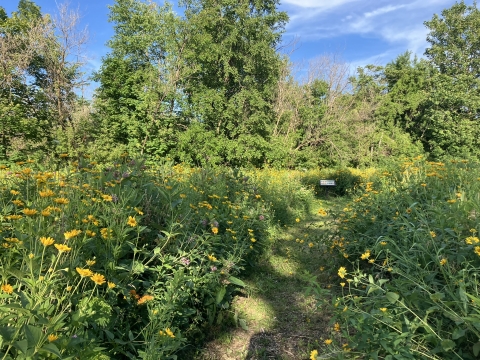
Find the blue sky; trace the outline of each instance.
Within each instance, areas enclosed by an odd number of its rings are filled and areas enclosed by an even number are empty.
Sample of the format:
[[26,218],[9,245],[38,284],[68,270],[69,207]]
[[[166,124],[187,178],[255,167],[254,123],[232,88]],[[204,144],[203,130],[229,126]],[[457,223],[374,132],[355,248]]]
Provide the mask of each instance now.
[[[334,53],[350,64],[352,69],[368,64],[384,65],[406,50],[410,50],[421,57],[427,46],[426,38],[427,32],[423,22],[432,18],[433,14],[440,14],[443,9],[451,7],[456,1],[449,0],[281,0],[280,10],[286,11],[290,18],[284,37],[285,43],[297,38],[296,49],[291,55],[292,60],[305,63],[322,55]],[[107,5],[112,4],[114,0],[70,0],[70,7],[79,9],[82,19],[82,26],[88,26],[90,40],[86,49],[89,58],[87,67],[89,71],[97,69],[101,63],[101,58],[109,51],[105,44],[113,34],[113,26],[108,21],[108,10]],[[38,0],[34,2],[40,6],[43,12],[54,13],[60,0]],[[4,7],[9,14],[17,8],[18,0],[1,0],[0,5]],[[474,0],[467,0],[466,4],[472,4]],[[176,0],[171,2],[176,5]]]

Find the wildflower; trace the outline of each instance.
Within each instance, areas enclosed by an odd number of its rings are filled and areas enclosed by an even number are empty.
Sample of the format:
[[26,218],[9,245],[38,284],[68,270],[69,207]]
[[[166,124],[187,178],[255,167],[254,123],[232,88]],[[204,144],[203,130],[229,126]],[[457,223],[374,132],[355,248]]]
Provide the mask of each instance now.
[[297,223],[301,221],[300,218],[296,218],[295,220]]
[[320,269],[320,271],[324,271],[325,267],[323,266],[321,266]]
[[93,276],[93,272],[89,269],[85,269],[77,267],[76,270],[82,278],[83,277],[89,277]]
[[13,195],[19,195],[20,193],[20,192],[15,190],[11,190],[10,193]]
[[28,216],[32,216],[36,214],[37,214],[37,210],[35,209],[24,208],[22,212],[26,215]]
[[347,272],[345,267],[340,267],[338,271],[338,273],[339,277],[344,278]]
[[432,238],[435,238],[436,237],[436,233],[434,231],[430,231],[430,234]]
[[66,252],[71,251],[71,248],[66,245],[62,244],[54,244],[54,245],[60,253],[61,252]]
[[52,245],[55,241],[53,238],[49,237],[40,237],[40,241],[45,247],[48,246]]
[[341,282],[340,284],[343,288],[346,284],[344,282]]
[[312,352],[311,350],[310,356],[310,360],[316,360],[317,358],[318,352],[317,350],[313,350]]
[[13,215],[9,215],[5,217],[9,220],[18,220],[22,218],[22,215],[15,214]]
[[28,255],[29,259],[32,259],[36,256],[32,253],[31,253]]
[[40,197],[44,198],[45,197],[50,197],[55,195],[55,194],[52,190],[48,189],[47,189],[43,191],[39,191],[39,193]]
[[480,246],[476,246],[474,250],[475,253],[479,256],[480,256]]
[[112,236],[113,230],[106,228],[102,228],[100,231],[101,235],[103,239],[108,239]]
[[65,205],[69,203],[69,200],[65,198],[61,197],[63,198],[56,198],[55,197],[54,202],[61,205]]
[[383,246],[387,245],[387,242],[383,241],[379,243]]
[[144,214],[140,208],[134,207],[134,210],[140,215],[144,215]]
[[216,266],[211,266],[211,271],[214,272],[218,269],[217,268]]
[[105,194],[103,194],[102,197],[104,201],[111,202],[113,200],[112,196]]
[[259,215],[259,220],[262,221],[265,219],[264,215]]
[[208,255],[208,259],[213,262],[216,262],[217,260],[217,258],[213,255]]
[[186,266],[188,266],[190,262],[190,260],[184,257],[183,256],[180,260],[180,262],[181,262]]
[[154,297],[150,295],[145,295],[141,297],[137,302],[138,305],[144,304],[146,302],[154,299]]
[[69,293],[71,291],[73,287],[71,286],[67,286],[66,289]]
[[68,157],[68,154],[66,153],[61,153],[63,154],[59,154],[60,159],[61,158],[64,158]]
[[311,249],[314,245],[311,241],[308,245]]
[[450,204],[452,204],[456,202],[456,199],[450,199],[446,201]]
[[252,238],[249,240],[253,243],[257,241],[256,239],[252,237]]
[[413,211],[411,210],[413,209],[409,208],[405,211],[409,214]]
[[171,330],[169,329],[171,328],[169,328],[165,329],[165,331],[166,335],[172,338],[176,337],[175,336]]
[[86,235],[90,237],[94,237],[96,234],[96,233],[90,230],[86,230]]
[[188,196],[187,195],[182,193],[182,194],[179,195],[180,198],[184,199]]
[[422,187],[426,187],[428,185],[426,183],[422,183],[421,185]]
[[90,277],[90,278],[95,284],[100,285],[104,284],[106,281],[104,276],[100,274],[96,273],[95,274]]
[[443,257],[440,261],[440,265],[442,266],[446,264],[448,260],[444,258]]
[[47,217],[51,215],[50,209],[49,208],[45,208],[47,209],[42,210],[41,215],[45,217]]
[[108,282],[107,284],[108,288],[112,289],[116,287],[116,284],[112,282]]
[[381,311],[385,313],[387,310],[387,308],[383,307],[379,309]]
[[334,324],[334,331],[339,332],[340,330],[340,325],[338,322]]
[[365,260],[369,258],[371,254],[369,250],[366,250],[365,253],[362,254],[361,257],[362,260]]
[[136,217],[129,216],[127,221],[127,225],[132,226],[130,227],[134,227],[137,226],[137,222],[135,218]]
[[48,334],[48,338],[47,336],[49,342],[52,342],[58,339],[59,338],[58,336],[54,334],[50,334],[49,336]]
[[218,228],[216,227],[212,227],[212,233],[216,234],[214,235],[218,234]]
[[331,339],[327,339],[323,342],[327,345],[329,345],[334,341]]
[[327,212],[322,208],[318,210],[318,214],[321,216],[326,216],[327,214]]
[[1,290],[6,293],[8,294],[12,294],[13,292],[13,287],[11,285],[7,284],[3,284],[1,287]]
[[470,236],[465,239],[466,244],[472,245],[477,243],[480,242],[480,239],[478,237]]
[[68,231],[64,233],[65,239],[68,240],[78,235],[83,231],[79,230],[73,229],[75,230]]
[[17,200],[12,200],[12,204],[13,203],[17,206],[24,206],[24,204],[21,200],[15,199]]
[[97,262],[94,260],[86,260],[86,265],[88,266],[92,266]]

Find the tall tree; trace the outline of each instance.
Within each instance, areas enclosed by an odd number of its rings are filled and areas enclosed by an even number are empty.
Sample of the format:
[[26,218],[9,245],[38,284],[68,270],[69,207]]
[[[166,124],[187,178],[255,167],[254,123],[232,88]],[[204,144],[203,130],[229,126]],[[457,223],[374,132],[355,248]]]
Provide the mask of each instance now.
[[[191,121],[221,140],[225,153],[225,162],[236,165],[251,163],[258,165],[264,163],[265,151],[269,148],[268,140],[275,118],[273,108],[275,91],[281,65],[281,58],[276,49],[280,42],[283,28],[288,18],[286,13],[277,10],[278,0],[185,0],[181,3],[185,6],[185,20],[188,24],[189,31],[188,46],[190,50],[187,61],[195,71],[185,82],[185,92],[189,107],[186,113]],[[197,149],[202,149],[201,138],[195,145]],[[201,153],[195,160],[203,162]]]
[[428,120],[428,134],[427,141],[428,149],[435,156],[472,156],[480,159],[480,128],[479,123],[480,95],[480,12],[475,2],[470,7],[462,1],[442,11],[441,16],[436,15],[425,24],[430,31],[426,40],[431,44],[425,53],[428,59],[438,71],[432,78],[432,87],[429,99],[427,116]]

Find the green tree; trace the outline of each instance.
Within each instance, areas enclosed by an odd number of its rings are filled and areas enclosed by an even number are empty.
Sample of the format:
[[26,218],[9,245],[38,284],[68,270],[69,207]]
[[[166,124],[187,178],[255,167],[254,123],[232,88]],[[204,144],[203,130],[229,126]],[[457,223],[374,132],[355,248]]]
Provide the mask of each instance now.
[[480,13],[475,2],[471,7],[461,1],[442,11],[441,16],[436,15],[425,24],[430,31],[427,38],[430,45],[425,54],[437,71],[432,77],[430,94],[427,105],[428,109],[426,113],[428,129],[425,138],[428,149],[434,157],[449,156],[468,156],[480,158],[480,130],[479,121],[480,99],[480,59],[479,55],[480,47]]
[[[288,18],[286,13],[277,11],[278,0],[184,0],[185,18],[190,36],[187,45],[190,50],[186,59],[190,67],[195,70],[185,82],[185,93],[188,106],[184,112],[190,123],[198,123],[204,130],[221,139],[222,146],[225,150],[224,162],[233,165],[243,165],[250,163],[259,166],[265,162],[265,154],[269,147],[268,142],[275,116],[273,111],[274,97],[282,59],[275,49],[280,43],[283,28]],[[204,158],[197,158],[192,160],[204,162]],[[202,149],[198,148],[198,154],[202,154]]]

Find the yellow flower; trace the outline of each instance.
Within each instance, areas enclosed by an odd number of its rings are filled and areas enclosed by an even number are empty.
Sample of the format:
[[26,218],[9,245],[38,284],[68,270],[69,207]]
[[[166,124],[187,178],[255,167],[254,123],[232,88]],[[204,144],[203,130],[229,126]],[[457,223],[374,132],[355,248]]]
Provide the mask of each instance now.
[[323,342],[327,345],[329,345],[334,341],[331,339],[327,339]]
[[440,261],[440,265],[442,266],[446,264],[448,260],[444,258],[443,257]]
[[338,271],[338,273],[339,277],[344,278],[347,272],[345,267],[340,267]]
[[97,262],[94,260],[87,260],[86,262],[87,266],[92,266]]
[[83,231],[74,229],[75,230],[68,231],[64,233],[65,239],[68,240],[80,234]]
[[7,284],[3,284],[1,287],[1,290],[6,293],[8,294],[12,294],[13,292],[13,287],[11,285]]
[[339,284],[343,287],[346,285],[344,284],[346,283],[342,282]]
[[387,308],[383,307],[379,309],[381,311],[385,313],[387,310]]
[[15,190],[11,190],[10,193],[13,195],[19,195],[20,193],[20,192]]
[[93,272],[89,269],[85,269],[77,267],[76,266],[76,271],[78,272],[81,277],[89,277],[93,276]]
[[37,210],[33,209],[24,208],[22,212],[26,215],[28,216],[32,216],[36,214],[37,214]]
[[108,239],[112,236],[113,230],[106,228],[102,228],[100,231],[101,235],[103,239]]
[[474,250],[475,253],[479,256],[480,256],[480,246],[476,246]]
[[55,195],[55,194],[52,190],[48,189],[47,189],[43,191],[39,191],[39,193],[40,197],[44,198],[45,197],[50,197]]
[[54,245],[60,253],[61,252],[66,252],[71,251],[71,248],[66,245],[62,244],[54,244]]
[[140,215],[144,215],[144,214],[140,208],[134,207],[134,210]]
[[310,242],[308,245],[311,249],[314,245],[314,244]]
[[317,350],[313,350],[312,352],[311,350],[310,356],[310,360],[316,360],[317,358],[318,352]]
[[108,288],[112,289],[116,287],[116,284],[112,282],[108,282],[108,284],[107,282]]
[[218,234],[218,228],[216,227],[212,227],[212,233],[216,234],[214,235]]
[[208,255],[208,259],[213,262],[217,261],[217,258],[216,257],[212,255]]
[[73,287],[71,286],[67,286],[66,289],[69,293],[71,291]]
[[13,215],[9,215],[5,217],[9,220],[18,220],[22,218],[22,215],[15,214]]
[[49,208],[45,208],[47,209],[42,210],[41,215],[45,217],[47,217],[51,215],[50,209]]
[[387,245],[387,242],[383,241],[379,243],[383,246]]
[[456,199],[451,199],[447,200],[448,203],[452,204],[456,202]]
[[45,247],[48,246],[52,245],[55,241],[53,238],[49,237],[40,237],[40,241]]
[[141,297],[137,302],[138,305],[144,304],[146,302],[154,299],[154,297],[150,295],[145,295]]
[[340,330],[340,325],[338,322],[334,324],[334,331],[339,332]]
[[90,277],[92,281],[96,283],[97,285],[101,285],[105,283],[106,281],[104,276],[100,274],[96,273]]
[[258,241],[256,239],[252,237],[250,240],[250,241],[254,243],[254,242]]
[[15,199],[17,200],[12,200],[12,204],[13,203],[17,206],[24,206],[24,204],[21,200]]
[[295,220],[297,223],[301,221],[300,218],[296,218]]
[[369,258],[371,254],[369,250],[365,250],[367,251],[361,255],[361,259],[364,260],[368,259]]
[[436,233],[434,231],[430,231],[430,234],[432,238],[435,238],[436,237]]
[[169,328],[165,329],[165,331],[166,335],[172,338],[175,338],[175,336],[171,330],[169,329],[171,328]]
[[31,253],[28,255],[29,259],[32,259],[36,256],[32,253]]
[[480,239],[477,237],[469,236],[471,237],[467,237],[465,241],[466,243],[467,244],[472,245],[477,243],[480,242]]
[[111,202],[113,200],[112,196],[105,194],[103,194],[102,197],[104,201]]
[[178,195],[181,196],[179,197],[183,199],[187,197],[187,195],[182,193],[183,194]]
[[318,210],[318,214],[321,216],[326,216],[327,214],[327,212],[322,208]]
[[54,334],[50,334],[49,336],[48,334],[48,338],[47,336],[49,342],[52,342],[58,339],[59,338],[58,336]]
[[68,157],[68,154],[66,153],[61,153],[63,154],[59,154],[60,159],[61,158],[64,158]]
[[127,225],[132,226],[130,227],[134,227],[137,226],[137,222],[135,218],[136,217],[129,216],[127,221]]
[[54,199],[54,202],[61,205],[65,205],[69,203],[69,200],[65,198],[61,197],[63,198],[58,198]]
[[90,230],[86,230],[86,235],[90,237],[94,237],[96,234],[96,233]]

